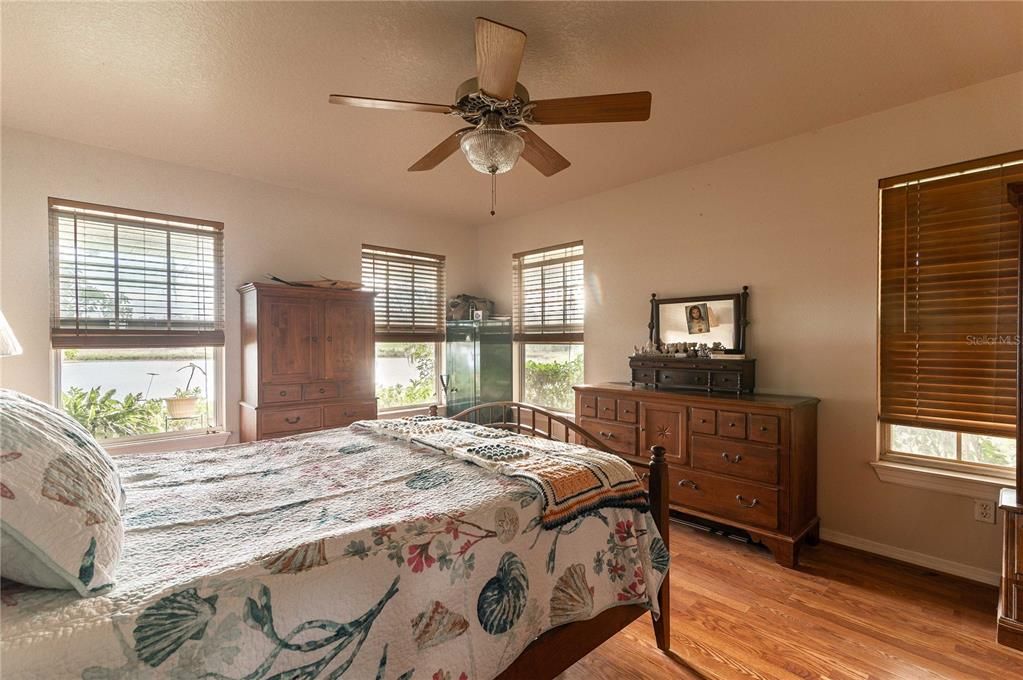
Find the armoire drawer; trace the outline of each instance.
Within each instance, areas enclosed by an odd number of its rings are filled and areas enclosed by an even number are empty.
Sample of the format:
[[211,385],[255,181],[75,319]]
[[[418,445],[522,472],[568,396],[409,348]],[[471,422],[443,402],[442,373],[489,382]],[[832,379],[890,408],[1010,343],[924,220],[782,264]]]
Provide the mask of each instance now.
[[370,420],[376,418],[376,402],[357,402],[353,403],[334,404],[323,407],[323,426],[327,428],[338,427],[345,427],[359,420]]
[[596,437],[612,450],[616,452],[628,455],[636,455],[637,433],[637,427],[594,420],[587,418],[579,418],[579,426]]
[[263,434],[271,434],[287,432],[294,432],[309,429],[314,429],[321,426],[321,406],[276,410],[260,410],[258,416],[260,420],[260,429]]
[[262,388],[262,399],[263,403],[277,403],[299,401],[302,399],[302,386],[298,384],[289,384],[285,385],[269,385]]
[[754,484],[698,471],[669,467],[670,498],[673,503],[749,525],[770,529],[778,528],[778,491]]
[[693,466],[697,469],[729,475],[767,484],[778,484],[779,452],[776,448],[718,438],[695,435],[692,439],[692,456]]
[[319,382],[315,383],[307,383],[302,385],[302,394],[304,400],[332,399],[339,397],[339,391],[337,383],[331,382]]

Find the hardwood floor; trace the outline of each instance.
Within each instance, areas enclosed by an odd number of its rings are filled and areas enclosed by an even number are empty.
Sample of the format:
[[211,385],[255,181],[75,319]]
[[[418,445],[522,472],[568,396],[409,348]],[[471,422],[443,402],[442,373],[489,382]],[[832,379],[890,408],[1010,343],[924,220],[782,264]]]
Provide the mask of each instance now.
[[561,680],[595,680],[607,678],[723,679],[825,678],[839,680],[974,678],[1005,680],[1023,677],[1023,654],[995,644],[996,589],[827,543],[803,549],[799,570],[778,567],[765,549],[702,532],[673,522],[671,536],[672,572],[672,659],[656,650],[649,618],[644,616],[560,676]]

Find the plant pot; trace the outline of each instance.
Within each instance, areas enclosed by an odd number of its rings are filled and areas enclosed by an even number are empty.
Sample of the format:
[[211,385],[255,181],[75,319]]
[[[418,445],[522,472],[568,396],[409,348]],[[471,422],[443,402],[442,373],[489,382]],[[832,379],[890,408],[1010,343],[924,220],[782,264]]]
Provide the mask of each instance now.
[[171,397],[169,398],[164,398],[169,417],[173,419],[184,418],[192,418],[197,415],[199,397]]

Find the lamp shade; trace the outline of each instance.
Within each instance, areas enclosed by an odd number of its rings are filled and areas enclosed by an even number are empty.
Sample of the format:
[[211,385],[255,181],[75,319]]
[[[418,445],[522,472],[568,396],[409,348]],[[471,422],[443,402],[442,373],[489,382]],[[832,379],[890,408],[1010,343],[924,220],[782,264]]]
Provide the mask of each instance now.
[[9,324],[6,320],[2,312],[0,312],[0,357],[9,356],[20,355],[23,351]]

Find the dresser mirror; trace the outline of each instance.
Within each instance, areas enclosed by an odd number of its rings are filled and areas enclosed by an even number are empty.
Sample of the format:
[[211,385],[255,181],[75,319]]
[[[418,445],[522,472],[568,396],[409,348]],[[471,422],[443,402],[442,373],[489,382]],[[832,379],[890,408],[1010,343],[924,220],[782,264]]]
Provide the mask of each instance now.
[[749,292],[745,285],[740,293],[658,299],[655,293],[651,297],[650,341],[659,348],[666,344],[683,343],[713,345],[720,342],[726,354],[744,354]]

